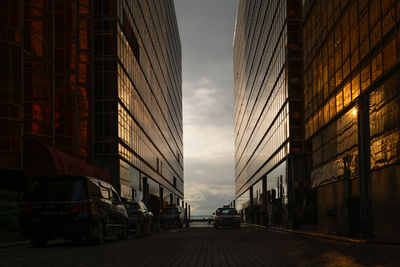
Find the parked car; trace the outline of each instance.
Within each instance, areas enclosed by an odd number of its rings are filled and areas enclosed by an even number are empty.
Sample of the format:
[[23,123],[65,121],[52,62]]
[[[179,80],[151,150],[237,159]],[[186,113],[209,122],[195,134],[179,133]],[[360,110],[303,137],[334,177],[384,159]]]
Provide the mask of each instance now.
[[142,201],[131,200],[129,201],[128,201],[124,204],[128,214],[128,225],[130,229],[136,230],[137,224],[150,223],[152,226],[153,222],[153,216],[152,212],[150,212]]
[[213,222],[214,228],[225,227],[229,227],[240,229],[240,223],[241,225],[240,216],[237,212],[235,208],[224,207],[222,208],[218,208],[215,213]]
[[165,223],[170,222],[175,223],[177,227],[182,227],[184,223],[185,218],[184,217],[184,211],[182,207],[175,205],[170,205],[163,208],[160,214],[160,221],[161,225],[165,226]]
[[35,246],[44,246],[48,240],[60,237],[65,239],[78,241],[84,239],[92,241],[93,243],[102,244],[105,237],[112,235],[116,235],[121,239],[126,239],[128,235],[128,217],[127,212],[121,201],[119,196],[113,186],[108,183],[95,178],[77,175],[61,175],[63,176],[43,177],[33,177],[23,193],[22,198],[20,218],[20,229],[22,236],[31,239],[31,243]]

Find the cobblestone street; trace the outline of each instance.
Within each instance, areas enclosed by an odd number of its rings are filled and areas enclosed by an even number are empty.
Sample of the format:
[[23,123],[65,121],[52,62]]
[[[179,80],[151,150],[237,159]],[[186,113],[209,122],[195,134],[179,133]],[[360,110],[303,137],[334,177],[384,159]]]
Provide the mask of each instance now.
[[68,242],[48,245],[44,248],[34,248],[30,246],[0,249],[0,266],[372,266],[397,266],[400,261],[400,246],[343,243],[270,231],[251,227],[243,227],[239,230],[224,229],[218,230],[211,227],[201,227],[197,227],[154,234],[150,237],[142,237],[138,238],[133,235],[126,241],[108,240],[103,246],[78,245]]

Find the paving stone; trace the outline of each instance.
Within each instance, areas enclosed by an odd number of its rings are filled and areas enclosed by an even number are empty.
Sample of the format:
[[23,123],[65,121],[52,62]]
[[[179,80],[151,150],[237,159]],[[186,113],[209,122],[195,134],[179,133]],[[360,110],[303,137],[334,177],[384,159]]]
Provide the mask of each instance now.
[[198,227],[154,234],[150,237],[136,237],[132,234],[127,241],[107,240],[105,244],[100,246],[92,246],[85,244],[78,245],[68,242],[53,244],[43,248],[34,248],[29,246],[0,249],[0,266],[72,266],[76,267],[83,266],[213,266],[322,266],[364,266],[368,265],[397,266],[400,261],[400,246],[387,246],[371,244],[353,244],[307,237],[284,233],[279,233],[252,227],[244,227],[240,230],[224,229],[219,230],[209,227]]

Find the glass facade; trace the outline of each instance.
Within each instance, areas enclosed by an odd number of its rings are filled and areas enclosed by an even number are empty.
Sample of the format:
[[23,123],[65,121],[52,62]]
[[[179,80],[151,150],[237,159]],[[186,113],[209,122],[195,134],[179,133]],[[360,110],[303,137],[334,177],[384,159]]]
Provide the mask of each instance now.
[[9,168],[22,169],[24,165],[22,161],[23,155],[22,143],[23,137],[31,138],[63,151],[86,162],[90,162],[93,157],[92,85],[91,68],[91,32],[92,22],[91,1],[87,0],[64,1],[29,0],[25,1],[2,1],[0,29],[0,51],[2,59],[7,64],[2,64],[0,107],[0,119],[2,124],[0,136],[1,143],[0,162],[0,168]]
[[280,164],[291,158],[286,170],[291,174],[291,178],[283,181],[286,187],[295,180],[303,181],[306,176],[305,169],[295,162],[305,161],[308,147],[304,142],[303,119],[302,59],[301,40],[301,5],[296,1],[243,1],[238,2],[234,41],[234,64],[235,126],[235,182],[237,203],[241,203],[242,195],[250,191],[251,198],[256,199],[250,203],[254,210],[256,206],[261,205],[262,199],[266,199],[266,192],[262,191],[261,179],[276,168]]
[[0,59],[2,63],[0,66],[0,155],[0,168],[18,169],[22,168],[22,112],[23,106],[22,89],[23,85],[22,80],[22,41],[22,1],[9,0],[2,2],[2,7],[0,11]]
[[[400,2],[392,0],[370,0],[336,1],[317,0],[313,1],[303,1],[303,24],[305,107],[305,136],[312,144],[312,186],[318,189],[319,223],[322,228],[327,227],[326,209],[342,205],[348,193],[358,195],[360,170],[361,166],[359,153],[360,127],[361,98],[368,99],[368,108],[369,133],[366,139],[370,146],[370,154],[367,158],[370,163],[372,209],[374,230],[376,234],[392,234],[396,232],[391,230],[400,220],[398,216],[391,217],[390,210],[400,203],[400,199],[392,192],[400,192],[400,186],[391,186],[398,183],[398,174],[395,179],[388,173],[398,172],[400,159],[399,142],[399,122],[400,92],[399,88],[400,74],[399,68],[400,56],[400,33],[399,29],[400,13]],[[342,189],[345,178],[350,178],[352,186],[349,191]],[[347,175],[345,165],[347,160],[349,164]]]
[[95,15],[94,22],[94,56],[95,110],[94,114],[95,128],[95,156],[96,164],[105,166],[114,178],[114,183],[121,191],[122,196],[129,198],[154,196],[160,200],[164,199],[166,203],[176,204],[178,198],[183,200],[183,161],[182,112],[181,47],[174,9],[173,1],[129,1],[121,0],[112,2],[106,1],[99,1],[94,4]]
[[92,162],[112,175],[112,184],[127,198],[156,195],[160,199],[164,188],[164,195],[168,194],[168,203],[183,199],[183,167],[181,47],[173,1],[110,0],[53,0],[27,0],[9,1],[3,1],[0,13],[0,57],[2,61],[0,78],[0,173],[16,170],[23,177],[24,159],[23,138],[33,139],[62,151],[85,162]]

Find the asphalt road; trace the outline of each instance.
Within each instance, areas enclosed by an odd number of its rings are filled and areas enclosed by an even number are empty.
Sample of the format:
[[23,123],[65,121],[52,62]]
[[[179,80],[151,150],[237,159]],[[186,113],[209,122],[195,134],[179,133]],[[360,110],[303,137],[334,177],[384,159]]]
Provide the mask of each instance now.
[[105,244],[100,246],[92,246],[85,244],[74,244],[70,242],[60,242],[41,248],[35,248],[31,246],[4,248],[0,250],[0,266],[74,266],[200,266],[400,266],[400,246],[343,243],[334,241],[269,231],[264,229],[249,227],[243,227],[239,230],[225,229],[217,230],[211,227],[203,227],[196,223],[196,227],[176,230],[154,234],[150,237],[136,237],[132,234],[127,241],[107,240]]

